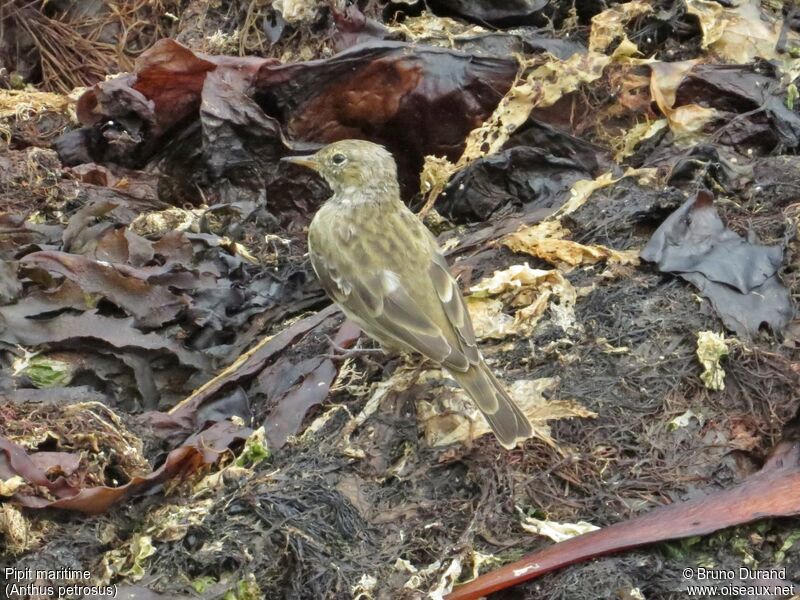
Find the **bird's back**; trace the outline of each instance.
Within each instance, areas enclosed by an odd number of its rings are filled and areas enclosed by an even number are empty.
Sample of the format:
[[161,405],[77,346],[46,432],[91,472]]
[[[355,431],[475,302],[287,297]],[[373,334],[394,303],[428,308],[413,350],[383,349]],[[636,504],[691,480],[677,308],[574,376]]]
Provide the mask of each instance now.
[[[378,203],[351,204],[329,201],[318,211],[309,229],[309,252],[312,264],[326,291],[369,334],[388,346],[428,354],[423,347],[411,347],[369,318],[377,311],[387,309],[385,301],[392,293],[406,291],[418,308],[418,315],[403,314],[423,334],[433,324],[438,327],[437,334],[443,336],[450,349],[458,347],[457,333],[451,327],[429,273],[432,261],[439,256],[432,236],[421,222],[398,198]],[[446,359],[446,354],[438,352],[428,358],[442,362]],[[442,350],[441,345],[434,345],[433,349]]]

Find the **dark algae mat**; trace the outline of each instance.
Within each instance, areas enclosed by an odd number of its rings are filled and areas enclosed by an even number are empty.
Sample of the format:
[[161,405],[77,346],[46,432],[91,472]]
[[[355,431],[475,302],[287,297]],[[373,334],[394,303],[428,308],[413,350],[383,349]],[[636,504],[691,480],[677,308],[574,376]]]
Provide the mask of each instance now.
[[[308,0],[156,0],[108,1],[5,0],[0,12],[0,597],[246,600],[575,599],[800,598],[800,241],[800,91],[800,11],[781,0],[635,0],[628,2]],[[280,161],[350,137],[380,143],[396,158],[402,199],[436,235],[466,300],[483,356],[534,425],[534,435],[512,450],[502,449],[462,390],[436,364],[397,354],[340,352],[378,348],[326,297],[308,261],[307,226],[331,189],[311,171]]]

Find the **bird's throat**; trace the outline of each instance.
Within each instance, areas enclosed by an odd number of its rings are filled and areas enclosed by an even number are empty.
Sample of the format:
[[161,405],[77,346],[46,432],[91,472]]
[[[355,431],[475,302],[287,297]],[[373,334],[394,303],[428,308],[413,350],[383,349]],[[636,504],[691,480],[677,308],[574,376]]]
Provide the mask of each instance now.
[[335,204],[343,206],[355,206],[369,204],[390,204],[396,202],[400,202],[399,190],[396,184],[392,185],[377,181],[375,182],[370,182],[365,185],[345,185],[339,186],[334,190],[334,194],[329,201]]

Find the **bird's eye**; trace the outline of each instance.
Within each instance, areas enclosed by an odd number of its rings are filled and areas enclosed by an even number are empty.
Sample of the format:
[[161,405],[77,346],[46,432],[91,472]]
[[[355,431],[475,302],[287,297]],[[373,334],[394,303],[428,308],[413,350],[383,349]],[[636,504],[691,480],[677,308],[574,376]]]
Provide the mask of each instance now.
[[331,160],[334,165],[339,165],[337,166],[343,165],[346,161],[347,159],[345,155],[340,153],[337,153],[332,156]]

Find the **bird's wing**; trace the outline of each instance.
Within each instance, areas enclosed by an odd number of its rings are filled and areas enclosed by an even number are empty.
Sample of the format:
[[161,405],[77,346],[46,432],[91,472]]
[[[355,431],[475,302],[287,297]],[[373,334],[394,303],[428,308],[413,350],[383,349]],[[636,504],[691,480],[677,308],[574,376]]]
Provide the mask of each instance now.
[[[465,371],[472,365],[481,361],[471,323],[456,282],[448,271],[446,262],[435,246],[428,268],[429,281],[417,281],[416,289],[410,289],[412,282],[404,280],[392,267],[392,261],[385,258],[374,263],[368,258],[346,257],[347,250],[341,247],[339,253],[323,256],[309,247],[310,257],[315,271],[326,293],[365,326],[367,333],[390,345],[396,345],[414,350],[451,369]],[[432,304],[439,304],[445,319],[429,314]],[[364,267],[354,269],[353,264]]]
[[333,261],[326,261],[320,254],[315,251],[310,238],[308,247],[309,257],[312,266],[323,289],[329,297],[338,304],[342,305],[346,304],[350,297],[352,291],[350,286],[340,273]]
[[482,359],[477,346],[472,323],[456,280],[451,275],[445,260],[439,251],[434,240],[432,238],[433,252],[433,257],[429,271],[434,287],[450,324],[457,339],[460,351],[470,364],[477,364]]

